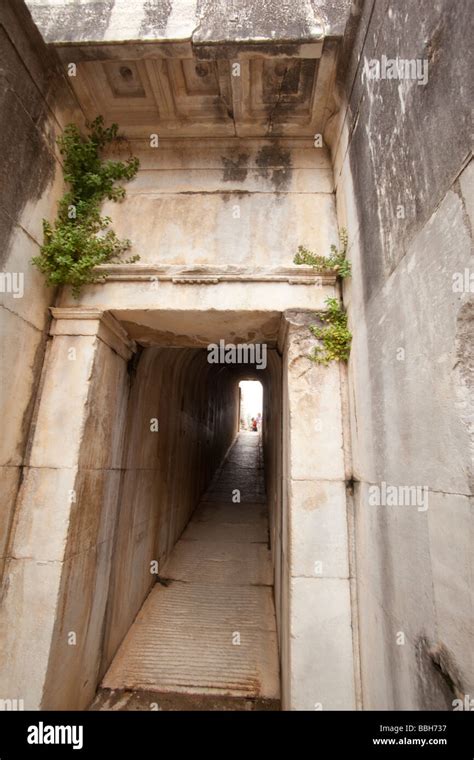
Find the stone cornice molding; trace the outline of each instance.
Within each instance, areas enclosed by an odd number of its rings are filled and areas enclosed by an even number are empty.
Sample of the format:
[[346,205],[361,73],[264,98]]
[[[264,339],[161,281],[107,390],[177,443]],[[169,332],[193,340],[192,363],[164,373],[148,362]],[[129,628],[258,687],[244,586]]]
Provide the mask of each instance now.
[[55,336],[96,336],[128,362],[137,349],[135,341],[131,339],[123,327],[110,313],[97,308],[85,307],[51,307],[50,311],[53,317],[50,329],[50,335]]
[[260,283],[286,282],[293,285],[319,286],[334,285],[337,278],[333,271],[323,271],[317,272],[310,268],[304,268],[244,269],[230,269],[212,267],[195,269],[175,267],[158,267],[151,265],[123,265],[104,265],[96,267],[96,271],[102,275],[106,276],[107,281],[144,281],[169,282],[180,285],[185,284],[209,284],[213,285],[225,282]]

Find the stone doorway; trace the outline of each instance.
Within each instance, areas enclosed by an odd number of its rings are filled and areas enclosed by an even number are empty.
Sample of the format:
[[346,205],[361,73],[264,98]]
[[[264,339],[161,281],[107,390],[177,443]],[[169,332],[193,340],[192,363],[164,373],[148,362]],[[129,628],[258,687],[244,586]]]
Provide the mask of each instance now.
[[[354,707],[354,690],[344,448],[340,367],[315,367],[305,358],[311,343],[307,326],[313,314],[300,310],[280,312],[206,312],[108,311],[82,305],[53,309],[52,338],[45,364],[28,466],[19,496],[18,516],[9,563],[1,635],[8,649],[17,652],[2,672],[2,693],[28,697],[28,709],[83,709],[89,706],[152,588],[161,593],[155,578],[165,572],[197,506],[201,502],[237,433],[239,419],[238,384],[241,379],[261,381],[264,387],[264,418],[261,441],[264,460],[271,575],[281,677],[282,709]],[[266,367],[209,363],[207,345],[224,341],[266,343]],[[252,699],[275,698],[274,688],[254,690]],[[206,333],[196,337],[195,324],[205,326]],[[13,616],[22,620],[20,628],[9,623]]]

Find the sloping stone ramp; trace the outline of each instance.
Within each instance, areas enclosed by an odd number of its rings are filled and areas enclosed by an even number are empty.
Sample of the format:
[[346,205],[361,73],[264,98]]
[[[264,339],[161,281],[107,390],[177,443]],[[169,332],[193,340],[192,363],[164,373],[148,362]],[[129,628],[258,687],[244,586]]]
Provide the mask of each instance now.
[[[268,521],[265,497],[261,443],[258,433],[241,432],[162,570],[163,582],[154,586],[113,660],[91,709],[112,710],[186,709],[243,710],[279,709],[279,669],[270,552],[268,546]],[[232,501],[233,489],[240,489],[240,504]]]

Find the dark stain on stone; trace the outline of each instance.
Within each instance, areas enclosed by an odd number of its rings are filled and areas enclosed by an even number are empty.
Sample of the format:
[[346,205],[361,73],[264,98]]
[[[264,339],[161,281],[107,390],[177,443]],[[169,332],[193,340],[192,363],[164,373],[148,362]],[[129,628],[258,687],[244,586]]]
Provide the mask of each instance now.
[[247,196],[252,195],[251,191],[247,190],[236,190],[229,192],[225,191],[219,191],[215,194],[219,195],[224,203],[227,203],[236,199],[239,200],[243,200]]
[[152,34],[157,35],[164,34],[172,8],[172,4],[171,0],[147,0],[144,5],[144,10],[145,16],[141,24],[139,35],[140,37]]
[[158,575],[156,575],[156,583],[166,587],[172,584],[173,583],[173,579],[169,578],[165,578]]
[[452,655],[443,643],[430,644],[426,636],[422,635],[417,641],[415,654],[417,665],[419,704],[426,710],[452,710],[453,699],[463,698],[464,690],[460,673]]
[[[13,230],[14,232],[14,223],[11,217],[5,213],[1,205],[0,206],[0,268],[4,271],[10,252],[10,246]],[[2,202],[2,194],[0,197],[0,205]]]
[[350,92],[350,86],[353,74],[353,70],[359,57],[354,53],[360,49],[360,40],[367,27],[368,19],[368,14],[364,14],[364,8],[365,0],[352,0],[351,13],[349,17],[342,41],[338,49],[338,59],[336,77],[336,86],[338,91],[345,93],[346,98],[349,98]]
[[247,178],[248,171],[247,166],[249,158],[249,153],[240,153],[234,157],[228,157],[222,156],[221,159],[224,167],[223,178],[224,183],[233,181],[242,182]]
[[274,61],[264,60],[262,88],[263,92],[263,99],[268,108],[273,108],[273,118],[282,117],[288,113],[292,113],[297,105],[306,104],[310,101],[314,82],[318,69],[318,62],[314,59],[300,59],[296,60],[278,59]]
[[236,59],[244,53],[254,56],[282,56],[295,57],[299,55],[300,45],[296,44],[258,43],[243,43],[245,42],[234,43],[224,42],[216,44],[207,44],[198,43],[193,41],[193,51],[198,59],[205,60],[223,60]]
[[133,78],[133,73],[131,69],[129,67],[125,66],[120,66],[119,71],[119,72],[121,76],[125,81],[129,82],[134,79]]
[[26,203],[40,199],[53,178],[55,170],[55,161],[51,151],[54,139],[48,133],[47,117],[48,111],[42,95],[38,90],[29,72],[24,66],[12,44],[1,29],[0,34],[0,45],[2,49],[2,69],[0,73],[0,145],[2,157],[0,168],[0,266],[4,267],[9,255],[9,243],[14,226],[19,222]]
[[32,388],[31,395],[22,417],[21,432],[21,449],[24,453],[24,462],[28,463],[36,426],[36,417],[35,412],[41,392],[41,387],[42,369],[45,364],[47,356],[49,341],[48,333],[52,317],[49,316],[43,333],[37,344],[31,367],[31,374],[36,380]]
[[127,372],[129,376],[130,382],[130,389],[131,389],[135,380],[137,372],[138,365],[142,354],[144,349],[141,345],[137,345],[136,351],[135,352],[130,359],[127,364]]
[[290,151],[284,149],[276,142],[269,145],[263,146],[258,152],[256,158],[256,163],[259,168],[258,176],[271,181],[276,192],[286,190],[291,180],[292,167]]
[[196,75],[201,78],[204,78],[209,76],[210,72],[209,64],[198,63],[195,67]]
[[435,670],[441,677],[450,694],[457,698],[461,698],[464,693],[461,677],[453,657],[447,648],[443,643],[439,643],[429,649],[429,655]]
[[425,49],[425,56],[428,60],[428,64],[430,67],[436,64],[442,55],[444,28],[444,24],[440,21],[436,26],[430,36],[429,40],[426,44]]

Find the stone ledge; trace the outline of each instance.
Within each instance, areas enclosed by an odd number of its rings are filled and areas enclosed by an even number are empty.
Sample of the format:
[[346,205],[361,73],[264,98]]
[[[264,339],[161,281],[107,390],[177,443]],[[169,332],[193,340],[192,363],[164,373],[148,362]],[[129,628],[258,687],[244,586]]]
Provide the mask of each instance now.
[[334,285],[337,279],[334,273],[328,270],[316,272],[310,268],[285,268],[263,269],[216,268],[212,267],[191,269],[178,267],[158,267],[147,265],[125,265],[103,265],[96,267],[96,272],[106,276],[108,281],[167,281],[177,284],[218,284],[222,282],[285,282],[295,285]]

